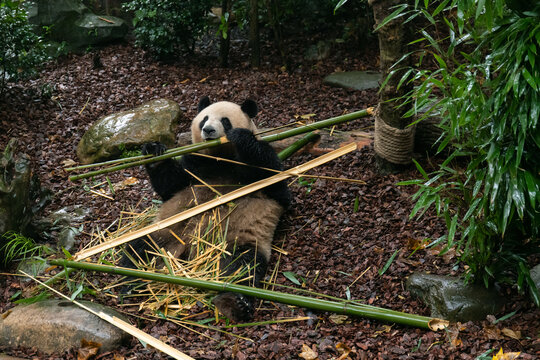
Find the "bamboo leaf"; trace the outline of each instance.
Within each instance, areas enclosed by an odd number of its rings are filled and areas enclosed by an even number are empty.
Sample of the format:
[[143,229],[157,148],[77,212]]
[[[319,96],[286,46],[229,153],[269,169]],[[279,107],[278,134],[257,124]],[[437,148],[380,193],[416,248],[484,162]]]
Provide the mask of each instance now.
[[378,271],[379,275],[383,275],[388,269],[401,249],[398,249],[394,251],[394,252],[387,262],[386,263],[383,268]]
[[390,22],[399,18],[407,14],[403,12],[407,7],[407,4],[402,4],[397,6],[395,10],[380,23],[375,29],[375,31],[377,31],[384,26]]
[[301,284],[299,280],[297,279],[295,274],[287,271],[288,272],[283,272],[283,275],[289,280],[293,283],[300,286]]
[[428,181],[429,177],[420,164],[414,159],[412,159],[412,160],[416,167],[419,172],[420,172],[426,181],[427,179]]
[[523,68],[522,73],[524,77],[531,87],[536,91],[537,91],[537,86],[536,81],[526,68]]

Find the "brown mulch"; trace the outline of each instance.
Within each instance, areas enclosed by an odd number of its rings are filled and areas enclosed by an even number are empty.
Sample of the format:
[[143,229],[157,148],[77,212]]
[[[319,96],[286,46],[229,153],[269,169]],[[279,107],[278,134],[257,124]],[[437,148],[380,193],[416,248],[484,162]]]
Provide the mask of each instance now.
[[[121,210],[131,207],[141,210],[149,206],[154,195],[142,168],[109,175],[113,184],[133,175],[139,184],[117,192],[114,202],[88,192],[83,185],[93,185],[91,181],[71,183],[62,169],[64,160],[76,159],[75,148],[84,131],[101,116],[132,108],[152,99],[165,97],[178,101],[184,113],[178,132],[187,131],[199,99],[206,94],[213,99],[240,102],[249,96],[260,104],[259,127],[272,127],[289,123],[301,115],[315,113],[315,121],[376,105],[376,91],[351,91],[322,85],[322,77],[335,70],[375,70],[377,66],[377,49],[360,50],[337,46],[330,59],[317,63],[300,62],[302,50],[294,55],[298,66],[290,73],[283,71],[274,55],[266,57],[260,69],[250,69],[245,44],[234,47],[229,68],[218,68],[216,58],[198,53],[168,65],[154,61],[141,50],[126,43],[99,49],[103,68],[92,69],[92,53],[68,56],[46,66],[39,79],[11,86],[0,102],[0,150],[13,137],[19,138],[22,150],[32,156],[36,171],[44,185],[57,193],[47,212],[69,205],[82,204],[91,210],[75,250],[87,243],[94,228],[104,229],[118,217]],[[342,298],[350,296],[373,305],[428,316],[429,309],[405,290],[406,279],[414,271],[456,275],[463,271],[451,254],[443,257],[427,249],[414,252],[410,246],[426,238],[435,239],[446,232],[443,222],[431,215],[409,221],[413,188],[396,186],[397,181],[418,177],[414,169],[395,175],[382,176],[376,173],[373,148],[366,147],[316,169],[316,174],[365,180],[365,185],[319,179],[310,186],[291,183],[295,201],[279,226],[276,241],[288,254],[274,255],[271,268],[278,265],[277,283],[296,287],[282,273],[289,271],[305,279],[305,289]],[[256,313],[255,322],[297,316],[311,316],[313,320],[229,329],[232,333],[253,340],[248,341],[212,330],[198,329],[202,335],[169,322],[134,319],[139,328],[197,359],[297,359],[305,344],[315,351],[320,359],[338,359],[346,349],[352,359],[473,359],[488,350],[521,351],[520,359],[540,358],[540,311],[513,290],[505,289],[512,301],[498,317],[516,310],[514,317],[493,325],[486,321],[454,325],[450,331],[435,332],[359,318],[342,318],[265,301]],[[164,357],[159,352],[143,348],[134,338],[129,345],[114,352],[100,355],[99,359],[156,359]],[[16,277],[1,275],[0,280],[0,313],[12,308],[11,295],[31,285]],[[76,359],[76,349],[64,354],[46,355],[31,349],[0,348],[6,354],[37,359]],[[364,118],[339,128],[372,130],[372,118]],[[400,254],[382,276],[377,273],[398,248]],[[107,295],[87,298],[115,307],[116,301]],[[297,155],[284,164],[289,167],[309,159],[311,155]],[[521,332],[517,339],[504,335],[503,328]],[[51,99],[41,96],[41,88],[54,88]],[[356,197],[360,200],[357,212],[354,205]],[[267,46],[264,54],[272,53]]]

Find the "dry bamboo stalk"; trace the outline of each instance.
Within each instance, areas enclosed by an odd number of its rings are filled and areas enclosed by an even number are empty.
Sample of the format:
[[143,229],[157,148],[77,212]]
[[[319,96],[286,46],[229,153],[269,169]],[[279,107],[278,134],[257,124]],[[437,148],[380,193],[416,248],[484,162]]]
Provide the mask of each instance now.
[[109,323],[128,333],[143,342],[150,345],[155,348],[178,360],[194,360],[193,358],[179,351],[167,344],[157,339],[126,322],[114,316],[111,316],[103,312],[93,310],[89,307],[75,300],[73,300],[62,293],[40,281],[21,270],[19,270],[21,273],[69,301]]
[[79,261],[102,252],[151,233],[168,227],[174,224],[204,212],[220,205],[223,205],[240,197],[259,190],[263,188],[286,179],[293,176],[298,176],[302,173],[348,153],[356,149],[356,144],[352,143],[321,156],[304,164],[282,172],[270,177],[250,184],[207,202],[155,223],[136,231],[123,235],[116,239],[111,240],[75,254],[74,260]]

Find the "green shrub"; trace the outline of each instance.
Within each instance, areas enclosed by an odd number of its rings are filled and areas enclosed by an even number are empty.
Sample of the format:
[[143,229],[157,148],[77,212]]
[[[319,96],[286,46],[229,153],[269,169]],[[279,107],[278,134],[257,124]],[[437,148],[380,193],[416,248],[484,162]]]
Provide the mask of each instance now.
[[[428,26],[420,31],[421,36],[415,43],[423,45],[422,49],[407,55],[415,58],[418,68],[430,60],[432,70],[413,68],[403,69],[396,63],[394,72],[406,70],[401,83],[415,83],[415,88],[403,100],[413,108],[407,115],[414,116],[422,109],[429,109],[425,116],[438,115],[442,119],[441,126],[444,132],[440,140],[439,151],[448,151],[449,156],[434,173],[428,175],[418,166],[424,178],[403,183],[419,185],[419,189],[413,199],[417,202],[410,216],[419,216],[432,206],[445,221],[449,232],[432,244],[445,244],[445,251],[453,247],[468,266],[466,275],[490,284],[493,280],[517,285],[520,290],[529,289],[536,304],[540,304],[540,297],[529,273],[529,256],[539,252],[540,209],[540,132],[538,121],[540,114],[540,21],[539,6],[532,2],[527,9],[509,9],[504,2],[495,0],[477,1],[444,0],[418,3],[416,8],[402,5],[387,19],[405,16],[409,21],[416,17],[424,17]],[[444,34],[442,39],[432,34]]]
[[4,89],[7,81],[16,81],[22,78],[36,74],[36,67],[46,59],[40,37],[33,33],[32,27],[27,20],[27,13],[22,5],[23,1],[9,0],[0,0],[0,42],[0,93]]
[[195,39],[199,36],[206,26],[206,16],[210,8],[211,0],[163,0],[159,1],[143,0],[131,0],[123,5],[125,9],[135,12],[133,21],[136,43],[142,47],[147,49],[160,58],[171,58],[178,54],[178,50],[192,50]]

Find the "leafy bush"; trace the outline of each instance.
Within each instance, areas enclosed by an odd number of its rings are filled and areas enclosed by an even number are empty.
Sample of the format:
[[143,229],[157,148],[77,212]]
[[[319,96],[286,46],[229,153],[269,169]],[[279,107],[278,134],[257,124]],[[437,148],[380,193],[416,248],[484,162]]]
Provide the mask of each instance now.
[[[414,42],[424,45],[422,49],[407,55],[413,56],[419,67],[429,60],[434,70],[407,68],[401,84],[412,83],[417,86],[403,100],[413,108],[406,114],[413,117],[422,109],[429,109],[425,116],[439,115],[444,133],[440,140],[439,151],[446,150],[450,154],[434,173],[428,174],[418,165],[424,179],[405,182],[418,185],[419,189],[414,198],[417,202],[410,216],[419,216],[432,206],[446,221],[448,233],[431,244],[445,244],[444,251],[454,247],[467,266],[467,278],[473,276],[487,285],[494,280],[516,284],[520,290],[529,289],[536,304],[540,305],[540,296],[529,274],[528,256],[539,253],[540,209],[540,131],[538,123],[540,112],[540,6],[533,2],[524,9],[509,9],[504,2],[495,0],[477,1],[442,0],[422,3],[416,2],[416,7],[399,6],[387,20],[403,15],[409,21],[416,17],[423,17],[428,25],[420,31],[421,37]],[[405,70],[397,63],[393,72]],[[444,34],[439,39],[434,34]]]
[[210,8],[211,0],[165,0],[160,1],[142,0],[132,0],[122,5],[125,9],[134,11],[133,25],[137,44],[149,50],[159,58],[172,58],[182,49],[187,50],[191,50],[195,39],[204,30],[206,23],[206,15]]
[[40,37],[33,33],[32,27],[27,20],[27,13],[22,4],[23,1],[11,0],[0,0],[0,42],[0,93],[4,89],[7,81],[16,81],[27,76],[35,75],[36,71],[36,66],[41,63],[46,59]]

